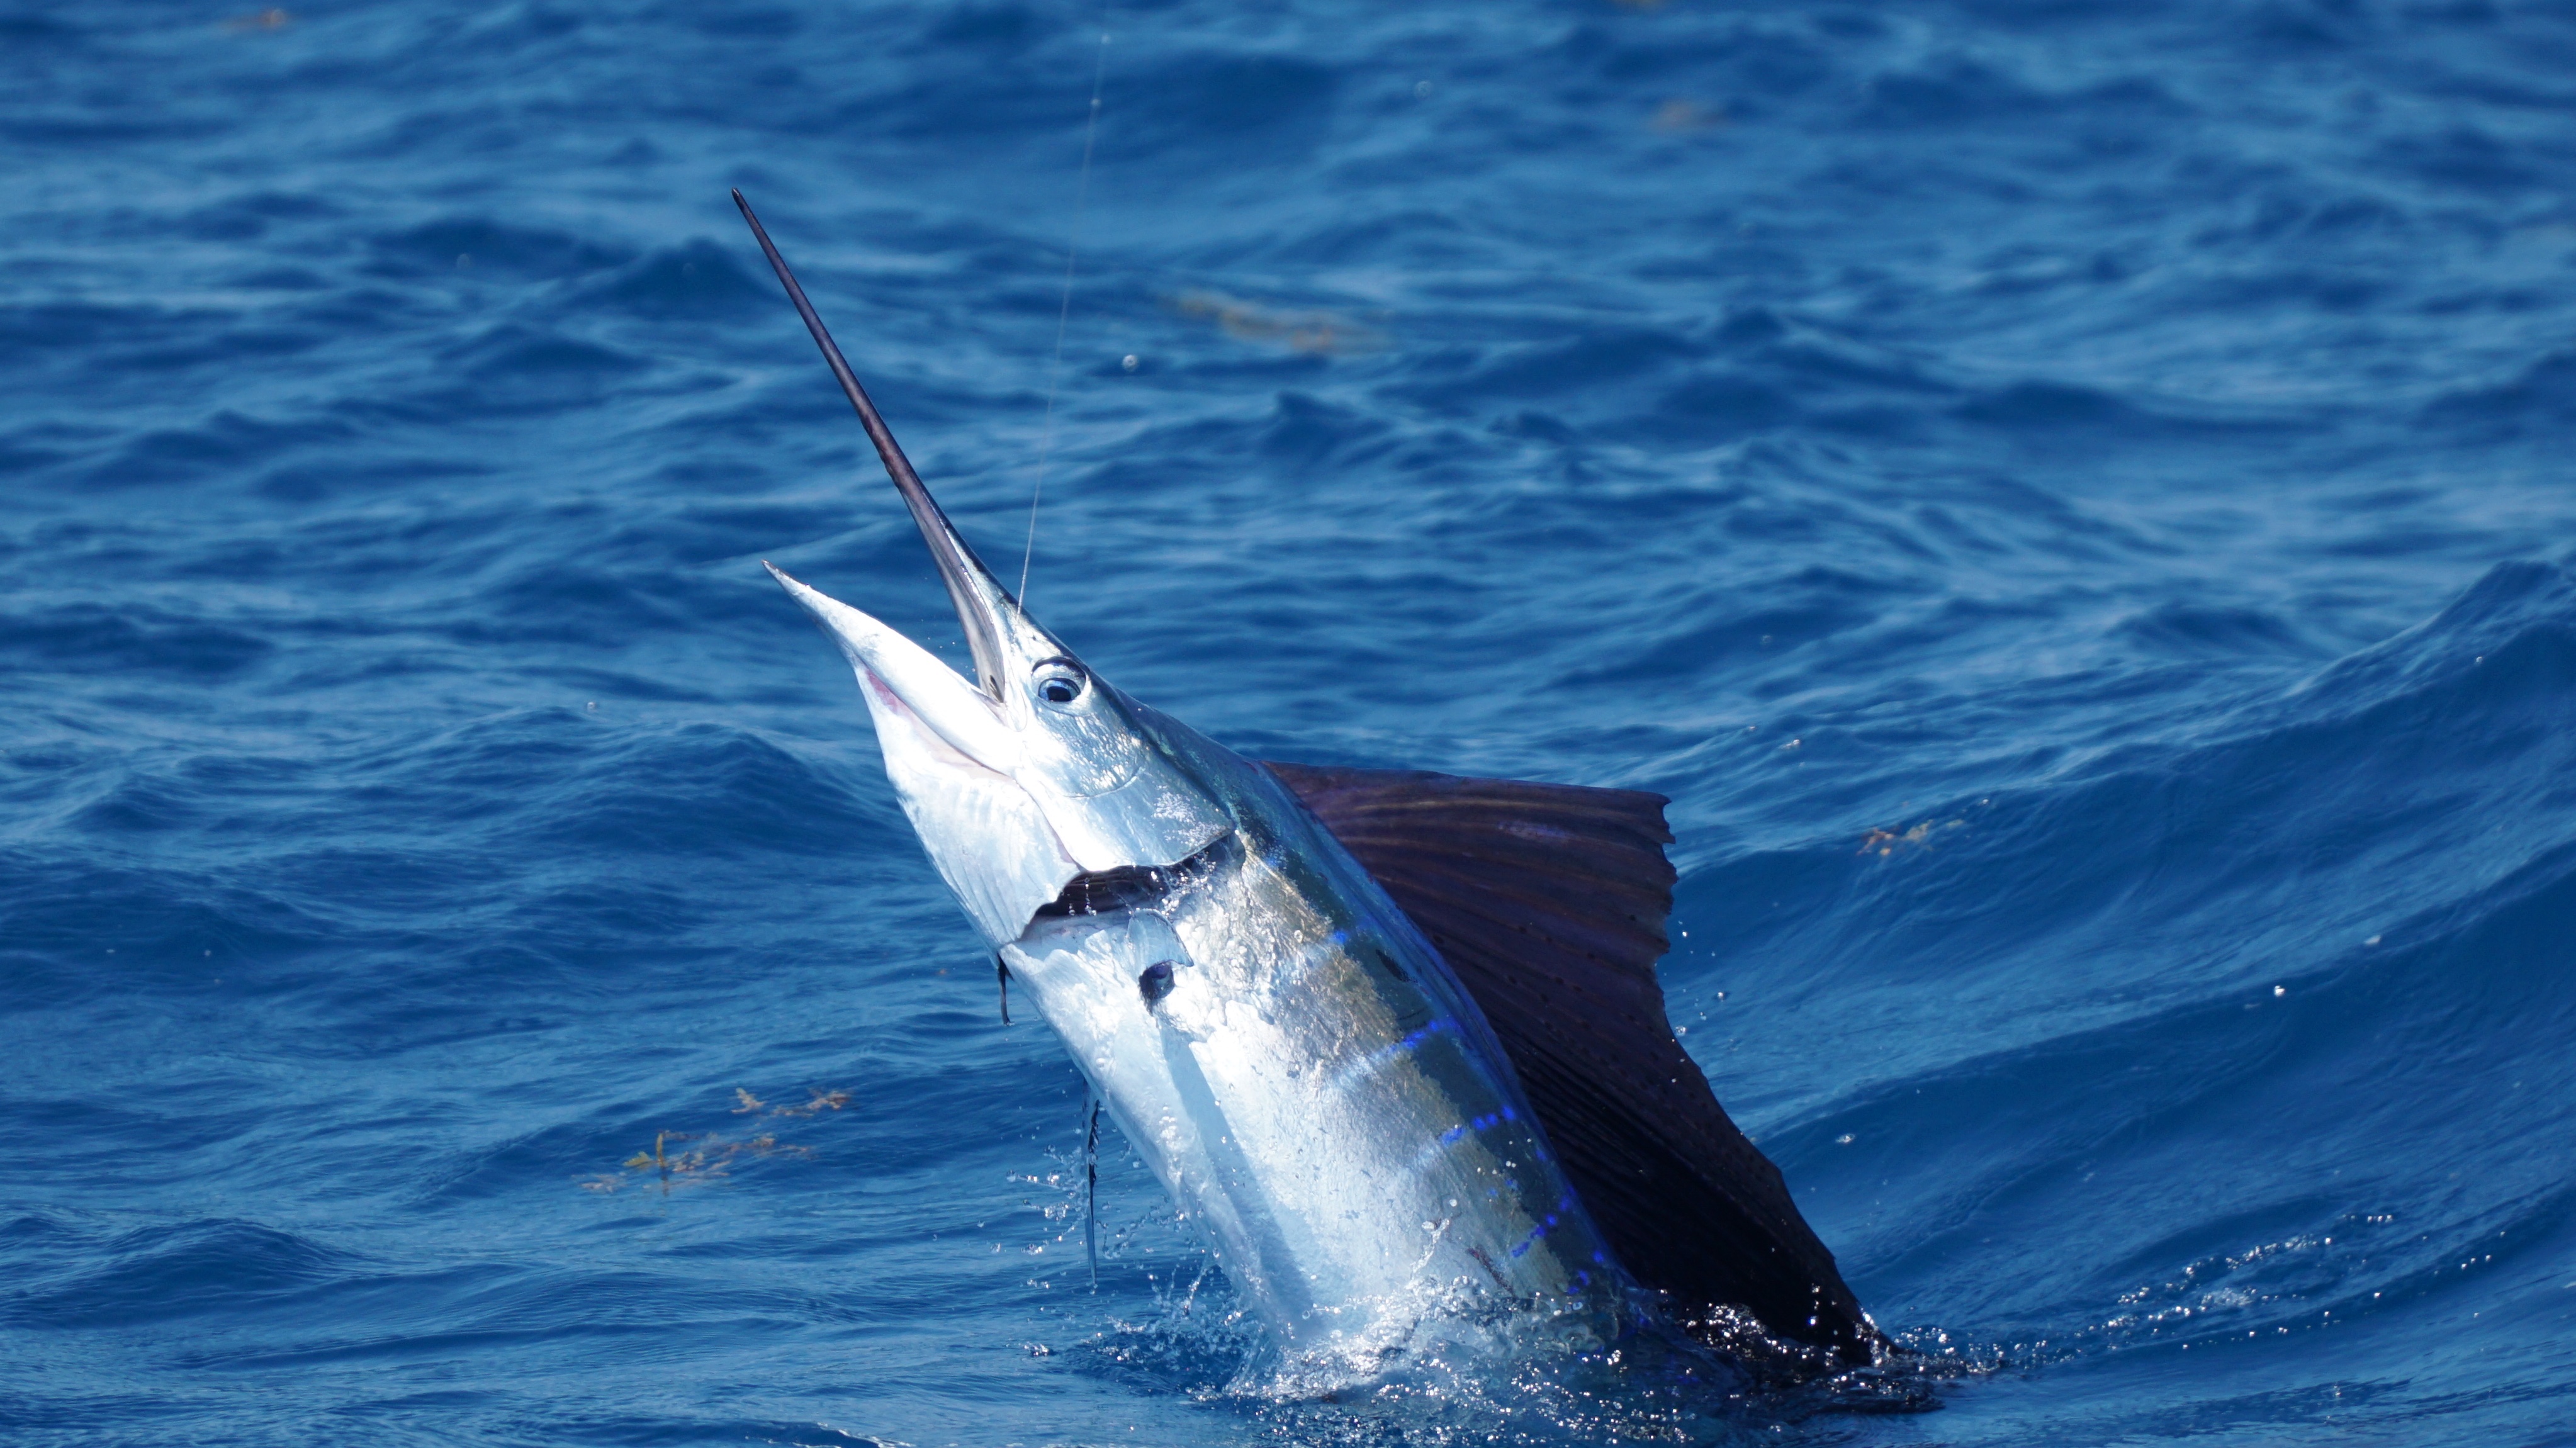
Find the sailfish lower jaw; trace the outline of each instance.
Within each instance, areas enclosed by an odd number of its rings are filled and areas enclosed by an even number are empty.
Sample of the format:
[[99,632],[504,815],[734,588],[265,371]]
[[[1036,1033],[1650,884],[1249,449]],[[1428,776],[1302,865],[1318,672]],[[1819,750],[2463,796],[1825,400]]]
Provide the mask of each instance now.
[[[771,566],[770,572],[837,642],[857,675],[874,721],[891,780],[926,849],[990,945],[1016,939],[1034,915],[1079,874],[1170,867],[1199,853],[1230,830],[1230,822],[1168,767],[1139,770],[1097,792],[1078,793],[1058,779],[1053,759],[1036,757],[989,698],[925,649],[870,615],[829,597]],[[1151,713],[1122,700],[1130,712]]]

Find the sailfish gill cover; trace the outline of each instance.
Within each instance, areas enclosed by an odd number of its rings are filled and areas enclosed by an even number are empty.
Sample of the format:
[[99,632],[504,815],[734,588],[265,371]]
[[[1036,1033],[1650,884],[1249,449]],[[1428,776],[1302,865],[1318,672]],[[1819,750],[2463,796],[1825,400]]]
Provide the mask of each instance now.
[[[1582,1442],[2545,1444],[2576,1416],[2576,179],[2576,19],[2543,3],[1809,4],[1562,0],[1514,5],[663,4],[199,7],[109,2],[0,16],[0,503],[0,1437],[17,1444]],[[1032,606],[1109,679],[1250,757],[1646,789],[1668,796],[1679,877],[1661,984],[1684,1046],[1784,1179],[1861,1302],[1922,1367],[1911,1414],[1854,1388],[1729,1395],[1663,1365],[1419,1366],[1359,1402],[1281,1396],[1225,1276],[1113,1134],[1100,1161],[1099,1288],[1082,1271],[1081,1083],[1042,1025],[1000,1023],[992,970],[903,821],[843,667],[757,566],[767,556],[963,661],[935,573],[725,199],[749,190],[960,528],[1005,572],[1051,426]],[[1049,368],[1095,66],[1106,73],[1054,420]]]

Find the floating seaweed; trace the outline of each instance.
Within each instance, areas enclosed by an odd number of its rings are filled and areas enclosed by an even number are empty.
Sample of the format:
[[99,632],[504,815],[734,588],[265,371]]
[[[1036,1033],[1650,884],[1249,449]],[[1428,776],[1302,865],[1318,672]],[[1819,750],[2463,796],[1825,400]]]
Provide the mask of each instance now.
[[[730,1176],[729,1168],[738,1160],[784,1157],[809,1158],[815,1154],[809,1146],[783,1142],[767,1131],[745,1138],[732,1138],[717,1132],[663,1131],[656,1131],[650,1151],[640,1151],[622,1162],[620,1172],[596,1173],[579,1181],[584,1189],[604,1193],[614,1192],[641,1177],[656,1181],[666,1194],[675,1187],[702,1184]],[[735,1088],[733,1115],[756,1115],[758,1119],[810,1117],[824,1111],[841,1111],[853,1099],[847,1091],[809,1088],[809,1101],[801,1106],[773,1106],[745,1088]]]
[[1732,124],[1732,118],[1722,106],[1708,107],[1686,99],[1674,98],[1663,101],[1652,114],[1648,122],[1652,129],[1669,133],[1680,133],[1724,128]]
[[1961,827],[1966,823],[1962,818],[1939,823],[1928,819],[1902,832],[1884,828],[1874,828],[1867,832],[1857,852],[1864,855],[1874,853],[1888,857],[1901,847],[1930,848],[1929,839],[1937,830]]
[[1332,312],[1276,310],[1213,291],[1191,291],[1174,298],[1169,305],[1183,317],[1212,320],[1231,337],[1280,345],[1294,352],[1318,355],[1344,354],[1379,350],[1386,344],[1383,334]]

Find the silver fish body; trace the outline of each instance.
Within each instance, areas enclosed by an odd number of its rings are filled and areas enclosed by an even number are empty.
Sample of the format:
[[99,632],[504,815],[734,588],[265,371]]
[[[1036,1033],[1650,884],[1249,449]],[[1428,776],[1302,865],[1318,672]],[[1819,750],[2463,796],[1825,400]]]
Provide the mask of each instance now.
[[1148,1165],[1208,1236],[1218,1259],[1287,1346],[1361,1366],[1407,1343],[1428,1322],[1510,1319],[1517,1337],[1566,1350],[1601,1345],[1617,1333],[1621,1277],[1554,1160],[1482,1017],[1439,956],[1348,855],[1267,772],[1158,717],[1160,741],[1219,799],[1235,828],[1197,856],[1092,908],[1088,898],[1042,916],[1000,950]]
[[1471,1325],[1508,1346],[1583,1351],[1621,1333],[1627,1283],[1557,1165],[1484,1017],[1440,956],[1369,875],[1269,772],[1096,679],[1006,598],[990,632],[1037,685],[996,702],[890,628],[779,573],[778,578],[844,648],[869,706],[890,779],[927,852],[985,939],[1062,1038],[1106,1109],[1288,1352],[1321,1364],[1367,1372],[1442,1324]]

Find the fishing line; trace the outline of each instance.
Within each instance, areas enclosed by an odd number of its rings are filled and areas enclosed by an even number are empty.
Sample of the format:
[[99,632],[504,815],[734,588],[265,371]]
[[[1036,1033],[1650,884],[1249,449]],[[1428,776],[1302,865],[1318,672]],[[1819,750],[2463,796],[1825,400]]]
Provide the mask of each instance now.
[[1032,496],[1018,597],[1025,605],[1041,495],[1052,444],[1053,419],[1059,387],[1079,241],[1086,203],[1098,122],[1102,106],[1102,90],[1110,36],[1106,28],[1109,11],[1109,0],[1103,0],[1099,25],[1101,30],[1093,84],[1088,109],[1082,158],[1061,294],[1059,318],[1049,376],[1040,450]]

